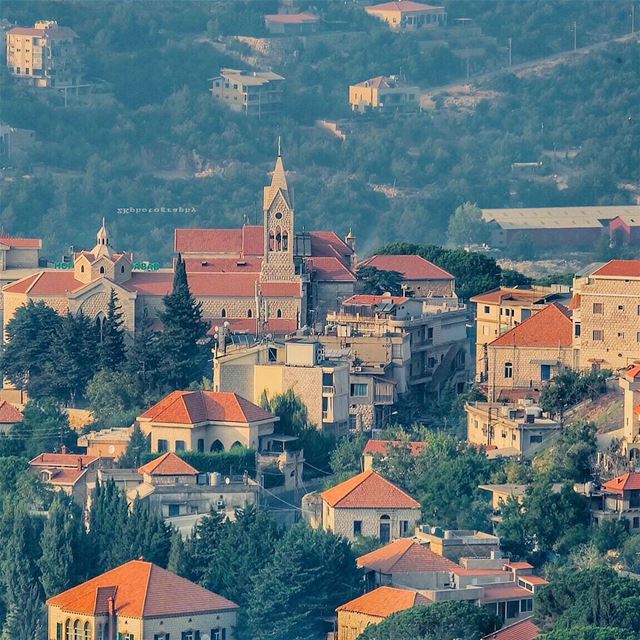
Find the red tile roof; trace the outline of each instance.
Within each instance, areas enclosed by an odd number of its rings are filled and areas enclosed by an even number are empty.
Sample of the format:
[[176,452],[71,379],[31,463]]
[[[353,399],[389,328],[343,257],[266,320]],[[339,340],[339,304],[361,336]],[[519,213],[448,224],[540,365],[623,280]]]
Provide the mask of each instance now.
[[411,300],[411,298],[402,296],[375,295],[363,294],[358,294],[351,297],[344,301],[342,305],[377,305],[386,302],[391,302],[396,305],[403,304]]
[[84,468],[100,460],[98,456],[68,453],[41,453],[30,461],[30,465],[40,467],[57,468],[77,468],[80,462]]
[[340,484],[325,491],[321,495],[322,499],[334,508],[383,508],[387,509],[398,508],[420,509],[420,505],[415,499],[372,470],[368,470]]
[[273,14],[265,15],[265,20],[268,22],[278,24],[297,24],[314,23],[319,21],[319,17],[317,15],[307,12],[304,12],[296,14]]
[[552,292],[544,292],[533,290],[501,287],[496,289],[480,294],[471,298],[470,301],[484,303],[497,304],[505,302],[514,303],[520,303],[528,305],[542,302],[553,294]]
[[485,636],[482,640],[534,640],[542,635],[539,627],[533,622],[533,618],[529,617],[502,628],[498,631]]
[[640,472],[628,472],[624,474],[606,482],[603,485],[603,489],[616,493],[622,493],[623,491],[636,490],[640,489]]
[[69,486],[73,487],[87,472],[87,468],[80,469],[64,468],[56,468],[52,469],[44,467],[51,474],[51,478],[47,480],[48,483],[55,486]]
[[640,278],[640,260],[612,260],[592,273],[591,275],[596,276],[627,277],[630,278]]
[[244,424],[266,420],[278,420],[275,416],[235,393],[227,392],[201,391],[174,391],[143,413],[140,417],[154,422],[174,424],[196,424],[204,422],[228,422]]
[[8,31],[8,34],[17,35],[43,37],[70,37],[77,38],[78,36],[74,31],[67,27],[58,27],[46,29],[42,28],[39,29],[26,27],[15,27]]
[[461,568],[456,563],[433,552],[428,547],[413,539],[407,538],[402,538],[357,558],[357,567],[378,571],[386,574],[397,573],[426,572],[451,572]]
[[24,419],[22,412],[6,400],[0,400],[0,424],[14,424],[22,422]]
[[550,583],[545,579],[540,576],[532,575],[518,575],[518,579],[528,584],[536,586],[544,586]]
[[198,474],[198,471],[174,453],[168,452],[149,462],[138,469],[139,474],[146,474],[154,476],[176,476],[181,475],[194,476]]
[[42,246],[42,239],[26,238],[17,238],[4,233],[0,233],[0,245],[10,246],[10,248],[21,249],[40,249]]
[[126,283],[128,287],[145,296],[165,296],[172,292],[173,274],[169,272],[133,272],[130,279]]
[[26,293],[30,295],[63,295],[85,286],[85,284],[75,279],[73,271],[60,270],[56,271],[41,271],[32,275],[17,281],[5,287],[3,291],[14,293]]
[[398,0],[396,1],[388,2],[368,7],[367,10],[384,11],[418,12],[423,11],[427,12],[443,8],[430,5],[414,2],[410,0]]
[[509,569],[521,570],[525,569],[526,570],[533,569],[533,565],[525,561],[521,561],[519,562],[510,562],[505,564],[504,566]]
[[133,560],[47,600],[48,606],[55,606],[68,613],[84,615],[106,615],[109,596],[113,597],[117,615],[138,618],[168,616],[181,616],[239,609],[237,604],[151,563],[139,560]]
[[318,281],[331,282],[337,281],[352,282],[356,282],[356,277],[350,269],[337,257],[314,257],[307,260],[308,266],[313,273],[313,279]]
[[358,267],[370,266],[383,271],[396,271],[402,274],[404,280],[453,280],[455,277],[443,269],[430,262],[418,255],[375,255],[370,258],[360,263]]
[[483,602],[524,598],[532,598],[532,593],[514,583],[503,583],[484,587],[484,595],[482,599]]
[[423,442],[405,442],[399,441],[377,440],[372,439],[367,441],[363,451],[363,455],[375,455],[373,454],[386,455],[389,453],[389,449],[395,447],[408,445],[413,456],[417,457],[427,445],[429,443]]
[[631,381],[640,378],[640,364],[634,364],[625,372],[624,377]]
[[349,245],[334,232],[330,231],[310,231],[311,249],[311,253],[312,257],[337,257],[346,260],[354,253]]
[[[220,326],[225,322],[229,322],[229,327],[232,332],[239,333],[255,334],[257,325],[256,318],[205,318],[210,324],[209,335],[215,334],[215,326]],[[268,333],[278,336],[285,336],[294,333],[298,328],[297,318],[270,318],[266,324],[260,326],[262,335]]]
[[427,605],[431,604],[431,600],[416,591],[386,586],[382,586],[353,600],[337,608],[336,611],[344,611],[364,614],[376,617],[385,618],[393,614],[413,607],[419,605]]
[[573,324],[571,318],[571,311],[559,303],[552,303],[517,326],[500,336],[489,345],[492,346],[546,347],[571,347],[573,338]]
[[234,257],[213,257],[211,258],[186,258],[184,261],[187,272],[228,273],[226,272],[241,273],[260,273],[263,260],[259,257],[238,258]]

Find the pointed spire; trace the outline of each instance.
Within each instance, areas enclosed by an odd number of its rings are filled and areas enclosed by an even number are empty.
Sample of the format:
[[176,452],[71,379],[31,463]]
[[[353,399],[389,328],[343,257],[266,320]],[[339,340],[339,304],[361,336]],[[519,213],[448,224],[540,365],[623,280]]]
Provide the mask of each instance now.
[[282,153],[281,152],[281,137],[279,134],[278,139],[278,151],[277,156],[280,157],[281,157]]
[[112,250],[110,246],[110,241],[109,234],[106,227],[105,219],[103,216],[102,221],[102,225],[96,236],[96,244],[92,251],[93,255],[97,257],[104,255],[111,256],[112,254]]

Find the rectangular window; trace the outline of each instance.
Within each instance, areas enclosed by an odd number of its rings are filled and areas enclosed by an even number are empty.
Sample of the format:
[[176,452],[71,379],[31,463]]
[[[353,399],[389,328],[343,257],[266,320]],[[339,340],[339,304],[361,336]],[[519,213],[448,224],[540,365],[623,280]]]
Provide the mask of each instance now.
[[399,528],[400,536],[402,537],[408,535],[409,531],[409,521],[407,520],[400,520],[399,524]]
[[334,380],[334,378],[333,373],[329,372],[323,372],[322,377],[322,385],[325,386],[333,386]]
[[592,335],[593,342],[594,341],[604,341],[604,330],[593,330]]
[[180,508],[179,504],[169,504],[168,507],[168,513],[169,517],[175,517],[179,516]]
[[519,614],[520,604],[518,600],[514,601],[508,601],[507,603],[506,616],[508,619],[517,617]]
[[181,452],[185,451],[186,448],[185,441],[181,440],[177,440],[175,444],[175,448],[176,452]]
[[354,536],[358,536],[362,535],[362,521],[360,520],[355,520],[353,523],[353,534]]
[[640,342],[640,332],[637,332],[637,337],[636,335],[637,341],[638,342]]
[[533,444],[537,443],[541,443],[543,439],[542,436],[543,435],[530,435],[530,443]]
[[551,376],[551,365],[547,364],[543,364],[542,366],[541,364],[541,379],[542,381],[546,381],[550,380]]
[[531,612],[533,608],[533,600],[531,599],[524,599],[520,601],[520,610],[522,613],[527,612]]
[[489,314],[490,312],[490,307],[486,305],[484,307],[484,312],[485,314]]
[[355,383],[351,385],[351,397],[366,397],[368,394],[368,385],[365,383]]
[[618,338],[624,338],[624,332],[618,332],[617,334]]
[[56,626],[56,640],[62,640],[63,636],[63,627],[62,623],[57,623]]
[[624,305],[618,305],[618,307],[617,307],[619,311],[624,311]]
[[640,517],[633,517],[632,527],[633,529],[637,529],[640,528]]
[[581,333],[581,325],[578,323],[576,323],[574,327],[574,333],[575,337],[580,337]]
[[168,451],[168,441],[165,439],[159,439],[158,442],[157,446],[159,454],[160,453],[164,453]]
[[599,315],[604,313],[604,303],[593,303],[592,310],[593,310],[593,314],[597,314]]
[[504,366],[504,378],[509,379],[513,378],[513,366],[511,362],[506,362]]

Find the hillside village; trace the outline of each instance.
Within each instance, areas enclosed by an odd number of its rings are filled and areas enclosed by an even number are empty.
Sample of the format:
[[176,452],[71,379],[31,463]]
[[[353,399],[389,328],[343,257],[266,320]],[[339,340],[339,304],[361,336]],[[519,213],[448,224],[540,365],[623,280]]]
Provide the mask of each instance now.
[[[124,89],[91,75],[73,16],[91,9],[62,3],[42,9],[10,9],[23,23],[3,19],[4,74],[0,82],[11,91],[1,127],[0,317],[2,328],[0,411],[0,615],[3,639],[46,640],[635,640],[640,638],[640,265],[637,255],[640,208],[632,153],[634,114],[621,134],[626,165],[610,166],[611,183],[585,204],[584,191],[563,184],[562,171],[585,172],[554,141],[551,161],[511,162],[503,198],[447,196],[446,241],[412,232],[404,217],[389,225],[365,210],[353,220],[349,202],[335,202],[328,183],[342,180],[342,169],[324,165],[312,182],[313,165],[303,161],[304,135],[348,149],[351,140],[452,109],[458,118],[481,116],[493,94],[447,106],[438,92],[479,75],[473,93],[497,77],[507,92],[510,74],[576,54],[575,66],[605,51],[637,51],[638,34],[615,31],[617,15],[599,7],[600,25],[579,48],[577,19],[567,53],[547,44],[536,57],[523,46],[516,63],[483,10],[453,2],[440,7],[412,1],[328,3],[259,1],[195,7],[176,20],[220,61],[201,91],[228,143],[251,129],[269,140],[268,169],[260,141],[244,152],[244,177],[192,148],[186,176],[161,179],[210,192],[203,201],[161,199],[145,206],[110,195],[74,225],[67,222],[87,187],[106,188],[97,164],[66,167],[83,184],[36,213],[44,179],[60,197],[66,177],[52,178],[75,150],[60,150],[57,168],[41,154],[66,127],[61,122],[46,140],[33,105],[51,104],[52,113],[94,114]],[[301,67],[312,50],[351,52],[344,38],[353,33],[388,41],[398,72],[368,58],[334,103],[336,88]],[[434,224],[415,198],[419,181],[378,180],[371,168],[372,192],[388,201],[410,199],[417,230]],[[534,265],[552,244],[555,264],[575,255],[578,268],[539,276]],[[125,34],[146,33],[123,3],[112,8]],[[153,107],[141,102],[135,116],[168,127]],[[417,52],[437,61],[420,72],[412,56]],[[84,119],[76,123],[79,154],[87,143]],[[301,94],[298,74],[305,72],[316,93]],[[523,258],[524,272],[510,268],[509,256]],[[119,126],[139,133],[120,111]],[[315,215],[315,197],[332,215]],[[135,151],[122,176],[139,165]],[[111,125],[99,120],[93,126],[104,135]],[[543,195],[564,191],[563,201]],[[183,133],[199,123],[183,121]]]

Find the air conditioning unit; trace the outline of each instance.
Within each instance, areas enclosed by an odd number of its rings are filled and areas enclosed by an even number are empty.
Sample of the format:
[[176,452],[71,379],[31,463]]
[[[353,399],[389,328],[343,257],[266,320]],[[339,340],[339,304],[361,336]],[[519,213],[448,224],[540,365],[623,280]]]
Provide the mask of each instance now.
[[362,367],[360,366],[355,366],[354,368],[353,366],[353,371],[356,372],[360,372],[362,371]]
[[224,508],[225,506],[225,501],[223,500],[218,500],[217,503],[217,508],[220,509]]

